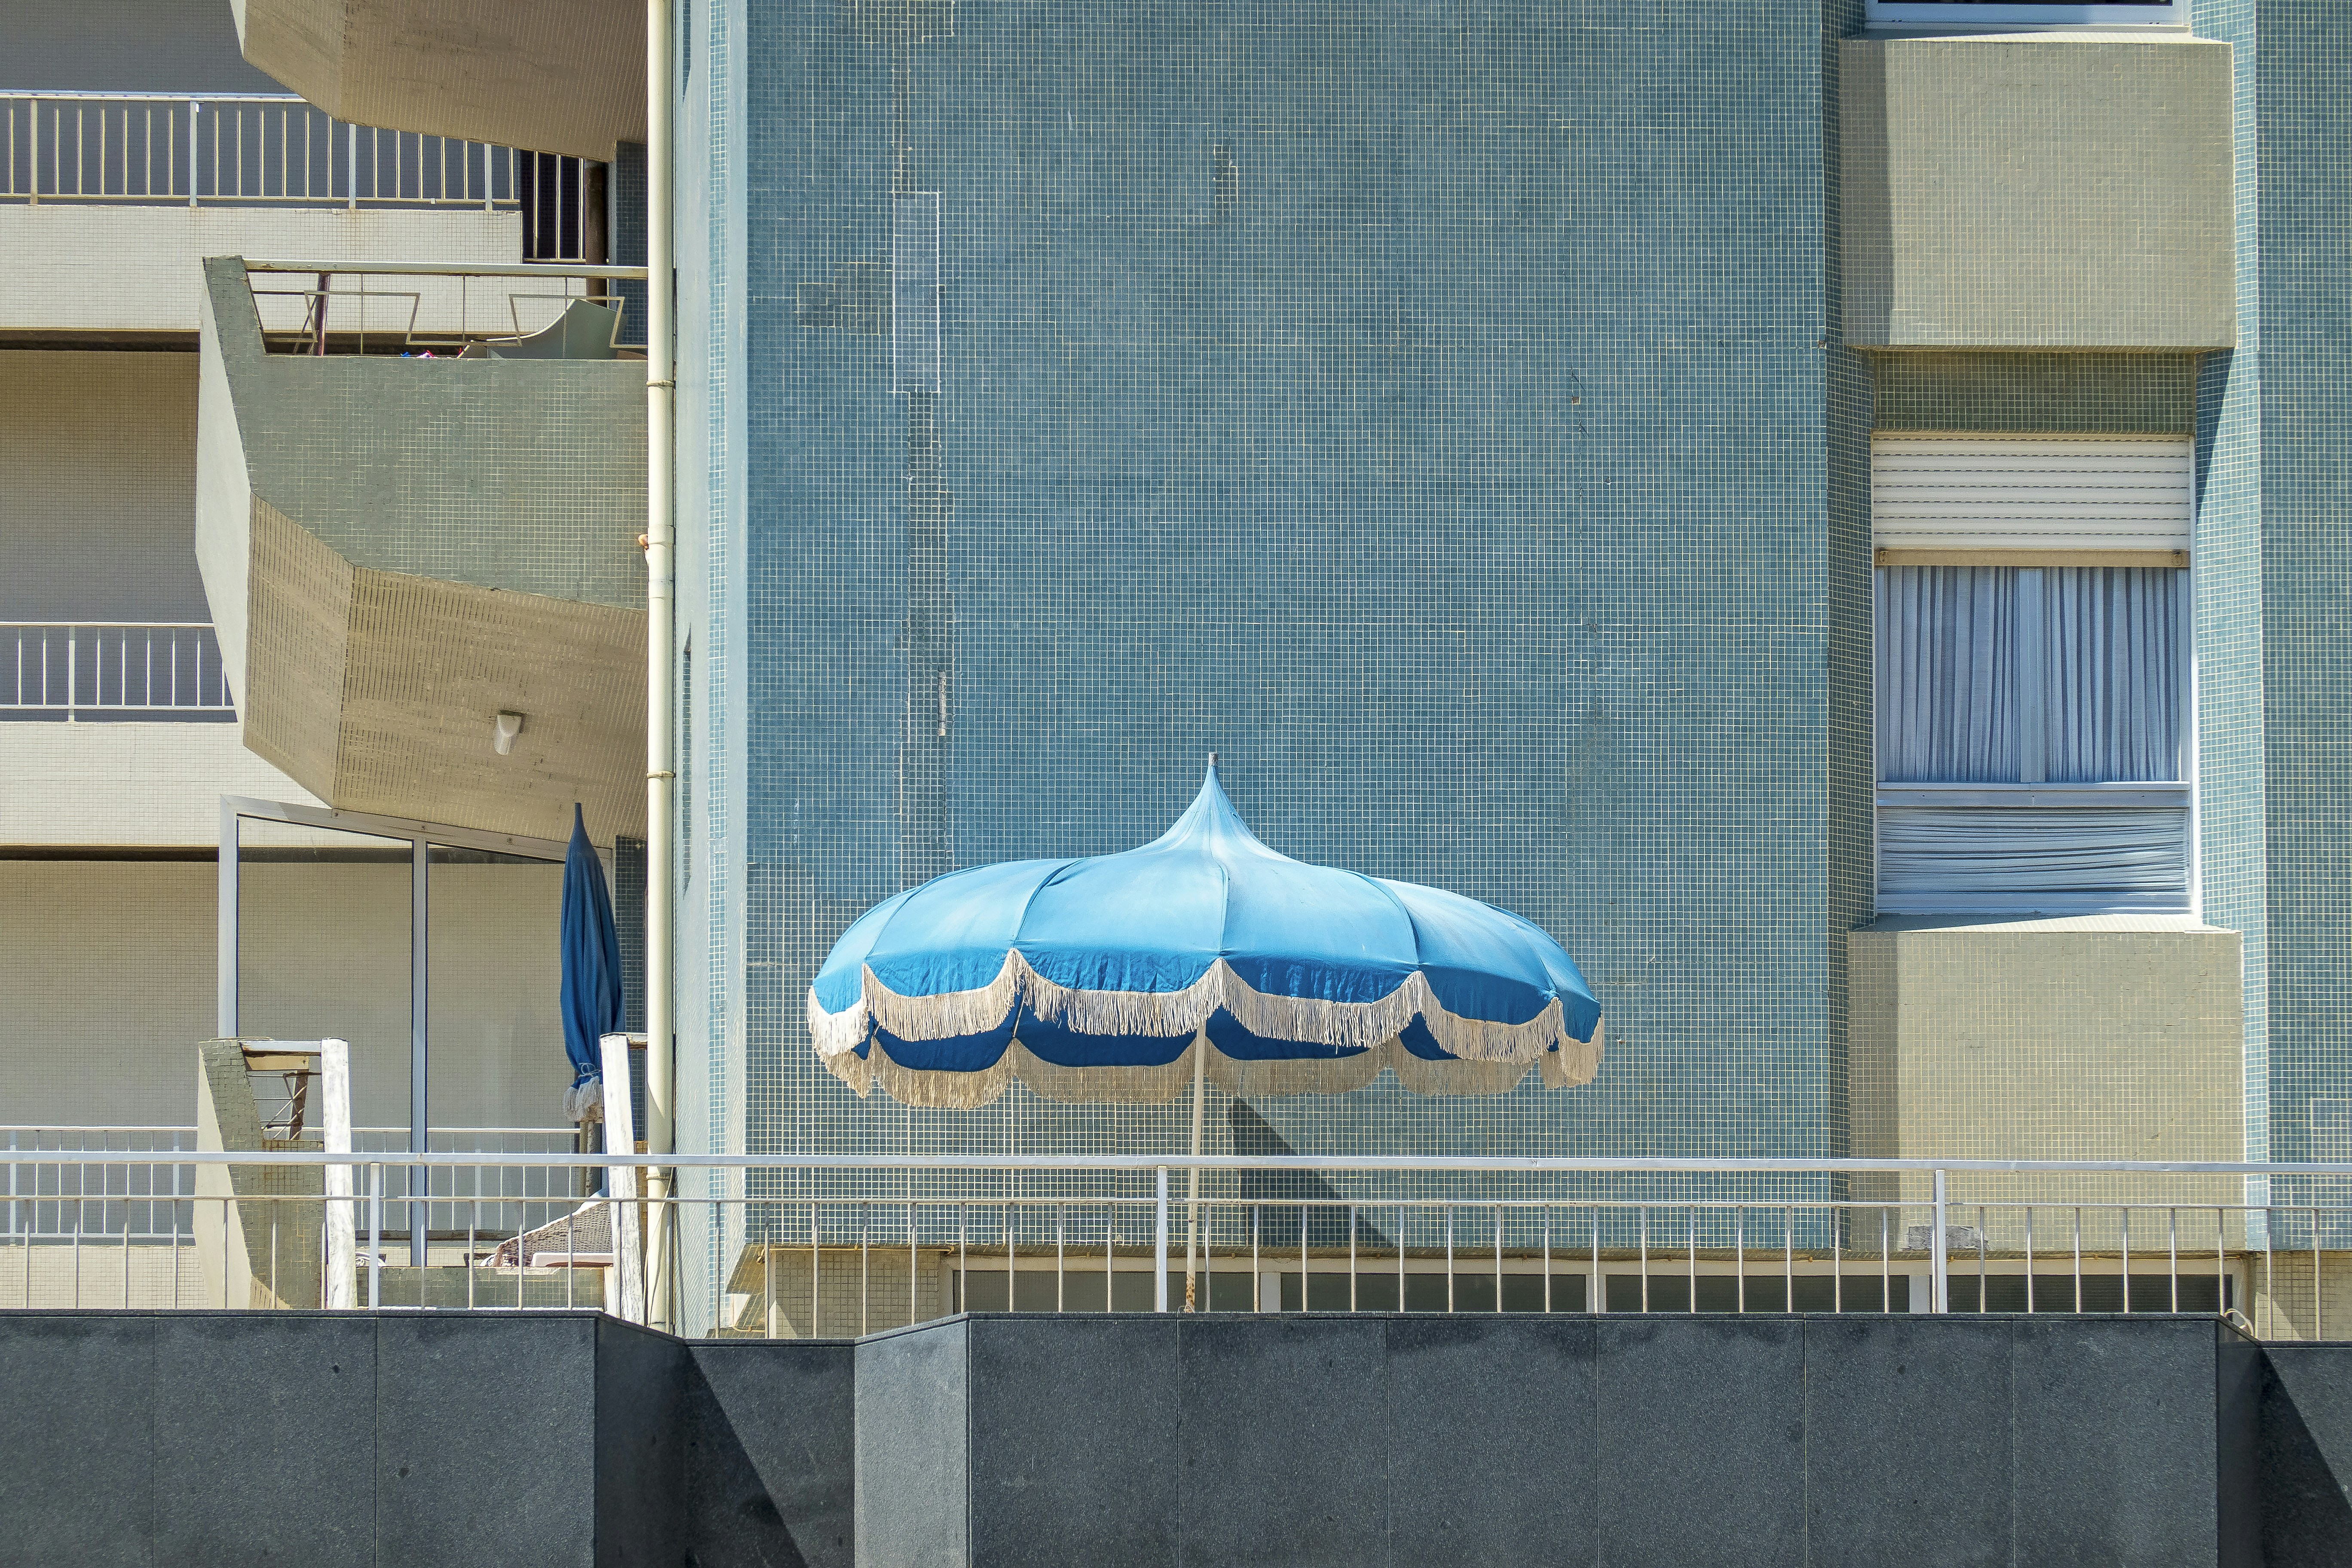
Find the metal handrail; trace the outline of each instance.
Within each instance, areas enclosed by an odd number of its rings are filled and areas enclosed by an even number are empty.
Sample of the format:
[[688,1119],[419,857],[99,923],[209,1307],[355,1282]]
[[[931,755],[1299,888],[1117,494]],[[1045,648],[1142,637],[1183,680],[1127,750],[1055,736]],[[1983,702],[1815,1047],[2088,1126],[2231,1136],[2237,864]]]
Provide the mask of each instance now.
[[625,1163],[686,1169],[1127,1172],[1178,1171],[1318,1172],[1383,1171],[1414,1173],[1748,1173],[1816,1174],[1949,1172],[1958,1173],[2130,1173],[2352,1177],[2352,1162],[2202,1162],[1897,1158],[1869,1159],[1612,1157],[1282,1156],[1157,1154],[1032,1155],[944,1154],[872,1155],[782,1153],[637,1155],[435,1152],[201,1151],[24,1151],[23,1163],[124,1163],[127,1156],[151,1152],[169,1156],[151,1163],[236,1165],[425,1165],[600,1168]]
[[558,277],[618,280],[643,280],[648,276],[646,267],[591,265],[557,261],[509,264],[468,262],[372,261],[243,258],[247,272],[369,275],[529,278]]

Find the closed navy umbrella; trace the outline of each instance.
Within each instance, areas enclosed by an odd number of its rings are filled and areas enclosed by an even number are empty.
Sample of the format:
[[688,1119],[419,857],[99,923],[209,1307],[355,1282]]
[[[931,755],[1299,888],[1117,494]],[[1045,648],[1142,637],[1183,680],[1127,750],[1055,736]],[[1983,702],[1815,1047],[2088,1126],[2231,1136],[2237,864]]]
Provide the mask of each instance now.
[[576,1122],[588,1106],[598,1102],[588,1088],[600,1080],[601,1036],[624,1031],[625,1019],[618,934],[602,861],[587,835],[580,806],[575,803],[575,822],[566,856],[562,904],[560,1004],[566,1051],[575,1076],[566,1098],[567,1112]]

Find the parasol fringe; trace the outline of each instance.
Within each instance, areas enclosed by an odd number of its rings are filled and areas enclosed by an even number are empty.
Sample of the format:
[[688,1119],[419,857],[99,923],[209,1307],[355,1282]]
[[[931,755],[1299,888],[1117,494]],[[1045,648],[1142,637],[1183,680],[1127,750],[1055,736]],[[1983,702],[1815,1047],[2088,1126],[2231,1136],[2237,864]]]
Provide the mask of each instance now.
[[[1093,991],[1061,986],[1039,974],[1013,950],[988,986],[929,996],[899,996],[865,968],[860,998],[841,1012],[827,1012],[810,992],[806,1013],[814,1044],[829,1070],[863,1097],[877,1081],[895,1100],[925,1107],[967,1109],[992,1102],[1016,1075],[1044,1098],[1065,1102],[1154,1103],[1181,1093],[1189,1080],[1191,1047],[1171,1065],[1154,1068],[1062,1068],[1037,1057],[1016,1039],[992,1068],[971,1073],[940,1073],[905,1068],[889,1059],[876,1030],[907,1040],[953,1038],[1003,1027],[1024,1004],[1033,1014],[1084,1035],[1166,1037],[1198,1033],[1220,1006],[1261,1037],[1326,1042],[1334,1055],[1289,1060],[1242,1061],[1213,1050],[1209,1071],[1227,1091],[1246,1096],[1348,1092],[1390,1068],[1417,1094],[1500,1093],[1539,1061],[1547,1087],[1580,1086],[1596,1076],[1606,1040],[1600,1022],[1585,1042],[1568,1035],[1557,996],[1533,1019],[1514,1025],[1456,1015],[1439,1003],[1422,971],[1411,972],[1390,995],[1366,1004],[1282,996],[1258,992],[1219,959],[1192,984],[1174,993]],[[1396,1037],[1417,1016],[1454,1063],[1428,1062],[1405,1050]]]
[[1153,1104],[1166,1102],[1190,1091],[1192,1053],[1202,1047],[1197,1041],[1172,1063],[1165,1065],[1104,1068],[1066,1068],[1043,1059],[1016,1039],[1006,1053],[1019,1079],[1041,1098],[1059,1103]]
[[871,1065],[853,1051],[820,1058],[826,1069],[850,1088],[861,1099],[866,1098],[871,1091],[873,1078]]
[[868,1006],[864,995],[839,1013],[825,1012],[812,986],[806,1004],[807,1019],[814,1047],[825,1063],[839,1074],[836,1058],[854,1054],[864,1042],[869,1031],[870,1016]]
[[1605,1047],[1605,1018],[1596,1021],[1591,1037],[1588,1042],[1564,1038],[1558,1051],[1545,1053],[1540,1059],[1544,1084],[1552,1089],[1576,1087],[1590,1082],[1597,1075]]
[[1392,1048],[1388,1061],[1406,1089],[1425,1097],[1485,1096],[1507,1092],[1517,1086],[1535,1064],[1528,1060],[1433,1062],[1415,1057],[1398,1042]]
[[880,1039],[876,1040],[867,1058],[873,1080],[894,1100],[919,1109],[969,1110],[991,1104],[1009,1088],[1015,1076],[1011,1050],[988,1068],[968,1072],[926,1070],[903,1067],[891,1058]]

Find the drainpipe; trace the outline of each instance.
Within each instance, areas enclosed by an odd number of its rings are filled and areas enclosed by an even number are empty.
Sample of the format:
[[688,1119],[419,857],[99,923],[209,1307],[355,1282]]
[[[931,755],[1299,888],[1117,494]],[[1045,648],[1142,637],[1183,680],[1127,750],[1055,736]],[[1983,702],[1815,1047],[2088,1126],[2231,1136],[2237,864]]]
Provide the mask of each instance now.
[[[674,1047],[675,691],[674,464],[675,386],[673,250],[674,55],[671,0],[646,0],[647,447],[647,774],[646,1024],[648,1037],[646,1133],[648,1155],[656,1160],[649,1173],[647,1196],[656,1201],[668,1197],[672,1182],[657,1158],[674,1152]],[[675,1328],[672,1289],[674,1230],[667,1209],[656,1202],[646,1230],[648,1320],[656,1329]]]

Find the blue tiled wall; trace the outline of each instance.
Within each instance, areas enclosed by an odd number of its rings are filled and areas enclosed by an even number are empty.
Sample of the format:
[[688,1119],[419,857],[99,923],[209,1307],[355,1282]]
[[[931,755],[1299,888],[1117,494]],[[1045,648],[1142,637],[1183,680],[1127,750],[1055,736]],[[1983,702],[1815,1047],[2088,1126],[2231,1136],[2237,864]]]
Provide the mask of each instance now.
[[[2254,68],[2262,135],[2259,188],[2262,311],[2260,357],[2262,643],[2268,924],[2270,1152],[2278,1159],[2345,1158],[2341,1135],[2315,1145],[2312,1101],[2352,1099],[2352,724],[2346,720],[2346,629],[2352,608],[2352,536],[2345,526],[2352,417],[2344,395],[2352,371],[2352,304],[2343,237],[2352,218],[2352,177],[2343,156],[2352,125],[2345,88],[2352,60],[2343,8],[2264,2],[2260,7]],[[2348,1201],[2340,1183],[2329,1201]]]
[[[1830,933],[1867,910],[1866,750],[1840,773],[1849,823],[1832,890],[1831,553],[1849,622],[1865,604],[1867,379],[1849,354],[1826,349],[1823,52],[1843,12],[1587,0],[1544,8],[1329,0],[1279,5],[964,2],[951,36],[905,47],[915,188],[941,193],[950,716],[940,829],[953,862],[1116,850],[1158,834],[1190,798],[1213,748],[1241,811],[1285,853],[1450,887],[1528,914],[1577,954],[1609,1012],[1611,1047],[1591,1087],[1477,1101],[1418,1101],[1395,1088],[1256,1106],[1275,1136],[1302,1150],[1829,1153],[1835,1141]],[[1181,1110],[1056,1107],[1018,1090],[979,1113],[918,1112],[854,1098],[817,1067],[800,1017],[808,974],[845,922],[904,876],[902,749],[935,722],[908,680],[907,399],[890,392],[887,338],[800,320],[800,289],[888,258],[892,50],[853,36],[838,0],[751,3],[740,24],[745,202],[742,702],[747,1137],[755,1149],[1173,1148]]]

